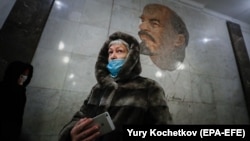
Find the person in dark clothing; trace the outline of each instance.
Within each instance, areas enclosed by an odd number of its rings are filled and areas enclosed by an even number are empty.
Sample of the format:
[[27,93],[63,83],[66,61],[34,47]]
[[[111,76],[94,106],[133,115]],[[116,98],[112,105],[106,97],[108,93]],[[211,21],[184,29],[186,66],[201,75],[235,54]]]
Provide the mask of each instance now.
[[27,86],[30,82],[32,77],[33,71],[33,66],[27,63],[26,63],[19,61],[15,61],[11,63],[10,63],[5,71],[3,81],[0,82],[1,104],[1,140],[8,141],[18,141],[20,138],[23,119],[24,110],[26,102],[26,88]]
[[[60,132],[59,137],[59,141],[83,141],[87,140],[110,141],[122,141],[122,131],[123,125],[139,124],[140,125],[150,124],[154,125],[159,124],[169,124],[171,121],[171,117],[163,88],[154,80],[140,76],[141,71],[140,54],[139,43],[133,36],[120,32],[116,32],[109,36],[109,37],[100,50],[95,67],[95,75],[97,80],[97,84],[92,89],[89,96],[84,102],[79,111],[75,113],[71,121],[64,126]],[[97,125],[89,126],[93,121],[93,117],[106,111],[110,114],[115,126],[115,130],[105,135],[100,135],[99,131],[100,127]]]

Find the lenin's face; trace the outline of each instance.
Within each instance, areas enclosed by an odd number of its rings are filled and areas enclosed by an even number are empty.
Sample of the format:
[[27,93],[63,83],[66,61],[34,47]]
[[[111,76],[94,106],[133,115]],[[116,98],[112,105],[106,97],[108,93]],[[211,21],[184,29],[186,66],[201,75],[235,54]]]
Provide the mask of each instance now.
[[141,17],[141,22],[139,26],[140,31],[138,33],[141,40],[140,47],[140,53],[145,55],[149,55],[154,64],[158,66],[160,69],[173,71],[180,65],[183,60],[185,56],[185,49],[183,46],[185,42],[185,38],[183,34],[178,34],[171,23],[175,22],[176,15],[174,11],[167,7],[163,5],[155,4],[149,4],[144,7]]
[[151,5],[144,7],[143,14],[139,17],[141,18],[141,22],[139,26],[140,29],[139,34],[141,41],[141,47],[145,49],[146,53],[142,51],[142,54],[150,55],[150,56],[154,55],[158,55],[168,50],[173,47],[173,41],[175,33],[174,33],[170,23],[170,15],[171,13],[165,7],[161,7],[156,5]]

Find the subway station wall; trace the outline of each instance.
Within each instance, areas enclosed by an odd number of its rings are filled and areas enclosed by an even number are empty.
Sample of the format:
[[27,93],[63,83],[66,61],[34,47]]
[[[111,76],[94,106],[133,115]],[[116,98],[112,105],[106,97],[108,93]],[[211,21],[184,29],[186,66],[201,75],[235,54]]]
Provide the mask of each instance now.
[[[141,54],[142,70],[142,76],[151,78],[159,82],[164,89],[170,110],[173,117],[174,124],[249,124],[249,119],[244,96],[237,66],[228,31],[226,24],[226,20],[218,16],[209,14],[198,9],[175,2],[172,0],[130,0],[126,1],[122,0],[78,0],[74,1],[62,0],[56,0],[50,13],[32,61],[34,68],[34,75],[30,84],[27,89],[27,101],[25,110],[23,130],[23,138],[32,141],[56,140],[59,132],[66,123],[71,119],[73,115],[80,107],[84,100],[90,92],[92,87],[96,82],[94,74],[94,67],[97,56],[102,45],[109,35],[116,31],[120,31],[128,33],[134,36],[140,41],[138,34],[141,14],[144,6],[149,3],[157,3],[165,5],[169,7],[173,10],[182,18],[186,25],[189,32],[189,43],[186,49],[186,55],[183,64],[177,69],[173,71],[169,71],[160,69],[145,55]],[[250,31],[248,27],[242,29],[248,51],[249,52]]]

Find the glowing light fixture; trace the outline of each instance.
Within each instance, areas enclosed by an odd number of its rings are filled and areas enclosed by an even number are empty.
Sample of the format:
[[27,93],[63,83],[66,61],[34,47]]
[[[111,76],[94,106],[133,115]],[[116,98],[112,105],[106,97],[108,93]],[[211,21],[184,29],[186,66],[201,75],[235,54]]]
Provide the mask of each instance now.
[[69,75],[69,79],[73,79],[74,78],[74,74],[73,73]]
[[61,40],[59,43],[58,50],[63,50],[64,48],[65,47],[63,42]]
[[68,63],[70,59],[68,58],[70,57],[66,56],[63,58],[63,62],[66,63]]
[[161,71],[157,71],[155,74],[156,77],[159,78],[163,76],[162,72]]

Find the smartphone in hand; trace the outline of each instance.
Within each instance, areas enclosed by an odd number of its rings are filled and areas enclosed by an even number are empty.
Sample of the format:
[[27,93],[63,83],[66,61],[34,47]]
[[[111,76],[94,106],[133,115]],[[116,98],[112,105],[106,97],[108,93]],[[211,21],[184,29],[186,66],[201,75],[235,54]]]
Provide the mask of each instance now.
[[99,125],[100,129],[101,136],[102,135],[106,134],[108,133],[116,129],[115,128],[115,127],[111,118],[108,112],[103,112],[105,113],[100,114],[95,117],[92,118],[94,122],[92,123],[95,124]]

